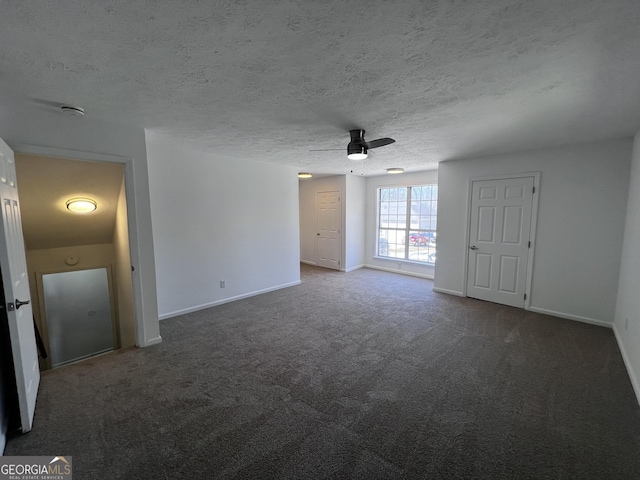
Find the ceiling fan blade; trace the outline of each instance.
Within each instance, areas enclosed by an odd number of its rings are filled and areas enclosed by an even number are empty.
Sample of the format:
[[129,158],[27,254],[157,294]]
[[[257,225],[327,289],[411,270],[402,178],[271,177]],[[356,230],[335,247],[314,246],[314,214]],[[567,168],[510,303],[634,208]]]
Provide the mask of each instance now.
[[386,137],[387,138],[382,138],[370,141],[365,142],[365,146],[367,149],[371,149],[380,147],[388,145],[394,143],[395,141],[394,139]]
[[333,148],[335,149],[309,149],[309,151],[342,151],[346,150],[343,148],[337,149]]

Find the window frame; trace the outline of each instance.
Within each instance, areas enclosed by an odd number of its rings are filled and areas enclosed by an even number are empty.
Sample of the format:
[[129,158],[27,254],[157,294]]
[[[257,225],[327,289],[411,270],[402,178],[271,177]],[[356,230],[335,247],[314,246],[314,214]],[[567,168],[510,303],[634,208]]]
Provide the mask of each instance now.
[[[435,265],[437,225],[437,183],[430,182],[423,184],[395,185],[387,185],[376,187],[376,235],[375,252],[376,258],[431,266]],[[397,198],[406,197],[404,207],[400,208],[399,201],[385,200],[390,203],[396,202],[396,212],[387,215],[396,215],[396,226],[382,226],[383,204],[382,196],[383,190],[393,190],[396,189],[404,189],[404,195],[399,194]],[[387,240],[387,253],[389,253],[390,242],[388,244],[389,234],[383,236],[381,232],[396,232],[395,236],[404,235],[403,241],[404,251],[402,257],[386,255],[382,254],[382,240]],[[433,190],[429,199],[420,199],[421,207],[417,214],[412,211],[412,199],[413,188],[435,187],[435,193]],[[422,228],[422,203],[427,201],[430,214],[426,216],[431,228]],[[410,237],[415,234],[427,239],[425,243],[411,244]],[[420,248],[425,248],[426,260],[420,260]],[[415,253],[419,258],[410,258],[416,246],[418,250]],[[412,226],[412,216],[417,218],[417,226]],[[404,210],[404,219],[400,222],[400,215],[399,210]],[[434,207],[435,202],[435,214],[432,214]],[[405,226],[398,226],[401,222]],[[428,260],[432,256],[435,260]],[[393,245],[400,245],[399,242]]]

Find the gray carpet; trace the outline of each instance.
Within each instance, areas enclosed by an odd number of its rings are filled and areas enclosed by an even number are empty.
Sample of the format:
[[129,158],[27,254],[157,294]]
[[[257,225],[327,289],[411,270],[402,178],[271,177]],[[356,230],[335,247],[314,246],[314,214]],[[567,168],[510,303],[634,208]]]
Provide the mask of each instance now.
[[162,344],[145,349],[128,349],[44,373],[33,432],[9,440],[6,455],[72,455],[76,479],[288,479],[503,478],[640,479],[640,411],[611,330],[483,302],[434,293],[431,281],[366,269],[345,274],[302,265],[301,285],[161,322]]

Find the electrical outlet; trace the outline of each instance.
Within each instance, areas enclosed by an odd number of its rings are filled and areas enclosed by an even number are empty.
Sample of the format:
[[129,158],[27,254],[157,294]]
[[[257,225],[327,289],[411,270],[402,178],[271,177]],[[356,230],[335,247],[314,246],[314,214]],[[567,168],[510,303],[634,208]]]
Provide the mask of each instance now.
[[226,284],[224,280],[221,280],[220,283],[220,288],[225,288],[226,286]]

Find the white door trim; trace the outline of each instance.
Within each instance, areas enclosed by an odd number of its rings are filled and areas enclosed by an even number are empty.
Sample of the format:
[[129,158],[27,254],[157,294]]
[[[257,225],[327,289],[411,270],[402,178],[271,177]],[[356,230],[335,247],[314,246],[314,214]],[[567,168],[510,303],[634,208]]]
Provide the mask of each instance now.
[[53,147],[48,147],[23,144],[19,144],[12,147],[15,153],[53,157],[75,160],[116,163],[123,164],[124,169],[128,224],[129,244],[131,263],[136,269],[132,276],[132,281],[134,301],[136,342],[136,346],[149,346],[161,342],[162,338],[147,338],[142,295],[143,289],[140,256],[141,250],[136,200],[134,175],[133,158],[124,156],[80,151]]
[[473,181],[497,180],[533,177],[535,192],[532,199],[531,226],[530,233],[531,248],[528,256],[526,282],[525,288],[526,298],[524,304],[524,310],[530,310],[531,294],[531,290],[533,275],[533,264],[535,252],[538,206],[540,188],[541,172],[528,172],[524,173],[506,174],[469,177],[468,181],[467,198],[467,205],[465,231],[464,268],[463,277],[465,280],[463,284],[463,296],[467,297],[467,281],[469,269],[469,247],[468,243],[469,239],[472,208],[472,197]]

